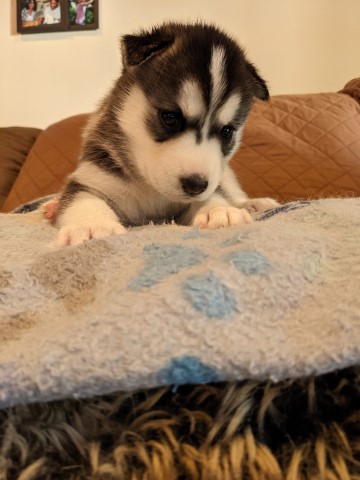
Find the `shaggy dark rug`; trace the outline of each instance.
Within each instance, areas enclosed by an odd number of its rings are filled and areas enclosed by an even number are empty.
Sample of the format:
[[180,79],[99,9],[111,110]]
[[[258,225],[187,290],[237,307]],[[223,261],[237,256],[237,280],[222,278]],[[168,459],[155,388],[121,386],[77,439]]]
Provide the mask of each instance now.
[[84,400],[70,400],[20,406],[1,411],[0,480],[86,480],[314,480],[360,480],[360,369],[351,368],[318,377],[276,384],[250,381],[227,384],[179,387],[175,392],[170,387],[127,394],[116,394]]

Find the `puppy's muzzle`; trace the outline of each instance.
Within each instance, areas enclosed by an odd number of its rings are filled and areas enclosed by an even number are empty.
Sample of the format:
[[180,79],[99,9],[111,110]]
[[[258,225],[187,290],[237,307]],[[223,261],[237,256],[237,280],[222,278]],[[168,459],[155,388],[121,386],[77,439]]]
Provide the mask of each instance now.
[[180,178],[180,182],[182,187],[182,189],[187,195],[194,196],[198,195],[202,193],[207,189],[208,185],[208,181],[200,176],[201,175],[190,175],[192,176]]

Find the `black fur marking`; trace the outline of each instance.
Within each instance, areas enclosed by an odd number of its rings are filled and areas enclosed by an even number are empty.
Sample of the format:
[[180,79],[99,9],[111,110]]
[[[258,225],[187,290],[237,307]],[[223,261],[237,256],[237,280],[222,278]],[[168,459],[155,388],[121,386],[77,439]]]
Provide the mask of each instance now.
[[136,166],[131,157],[128,139],[119,125],[117,117],[118,110],[124,101],[129,86],[126,82],[111,92],[102,107],[106,111],[100,117],[95,126],[91,126],[86,133],[81,156],[81,161],[93,163],[122,179],[128,181],[138,179],[140,175]]
[[196,136],[196,143],[199,144],[203,141],[203,136],[201,131],[200,128],[196,128],[195,130]]
[[246,64],[247,68],[254,80],[254,95],[261,100],[265,101],[269,100],[270,97],[268,89],[266,83],[260,76],[257,71],[257,70],[254,65],[247,61]]
[[66,186],[65,190],[63,194],[64,195],[66,195],[67,200],[71,201],[74,196],[81,192],[90,192],[90,189],[84,185],[74,180],[71,180]]
[[117,165],[121,166],[122,169],[127,180],[133,179],[134,180],[140,178],[140,174],[136,165],[135,164],[131,155],[131,150],[128,138],[119,125],[117,118],[116,108],[120,108],[120,107],[126,96],[128,85],[125,84],[122,88],[120,92],[116,91],[111,99],[108,112],[102,124],[103,130],[106,134],[102,133],[102,142],[108,141],[113,150],[116,154],[115,158]]
[[228,195],[226,191],[221,184],[216,188],[215,192],[226,200],[232,203],[232,199],[230,195]]
[[154,31],[148,33],[144,32],[139,35],[125,35],[122,39],[123,60],[126,67],[140,65],[140,64],[158,54],[168,48],[173,42],[174,38],[170,36],[165,36],[160,34],[154,30]]
[[225,156],[229,155],[232,151],[234,147],[235,141],[233,137],[233,139],[229,141],[225,141],[224,139],[220,138],[221,146],[221,150],[224,156]]
[[157,114],[151,113],[146,120],[146,125],[150,133],[154,140],[161,143],[173,138],[179,137],[183,132],[193,130],[195,133],[196,141],[198,144],[202,142],[203,138],[201,129],[203,125],[202,121],[191,118],[190,120],[183,118],[181,123],[175,128],[170,128],[164,125],[162,121]]
[[234,147],[235,143],[236,133],[235,131],[232,136],[229,140],[224,139],[221,134],[221,132],[222,126],[216,125],[217,124],[213,125],[209,132],[209,138],[217,138],[220,143],[221,147],[221,150],[224,156],[225,156],[229,155],[232,151]]
[[159,112],[155,112],[150,114],[146,120],[146,124],[148,129],[154,140],[161,143],[174,137],[178,136],[185,131],[186,127],[186,122],[180,112],[181,120],[178,124],[172,127],[165,124],[161,117],[161,111]]
[[89,189],[85,186],[76,181],[70,180],[65,187],[61,195],[57,211],[57,218],[59,218],[63,212],[73,201],[78,194],[82,192],[89,192]]
[[85,146],[86,156],[90,162],[95,163],[99,167],[110,173],[118,177],[125,179],[127,176],[125,173],[124,168],[117,164],[115,160],[111,156],[109,152],[104,148],[99,145],[95,144],[89,144]]

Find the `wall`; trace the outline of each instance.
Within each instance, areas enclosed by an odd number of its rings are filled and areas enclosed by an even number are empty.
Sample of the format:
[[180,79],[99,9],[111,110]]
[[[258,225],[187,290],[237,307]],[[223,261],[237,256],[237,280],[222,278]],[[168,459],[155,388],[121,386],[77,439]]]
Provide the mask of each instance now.
[[246,47],[249,57],[258,67],[271,86],[271,94],[337,91],[350,79],[360,75],[360,0],[126,0],[100,0],[100,27],[99,31],[24,35],[15,34],[15,0],[0,0],[1,7],[0,24],[0,126],[17,125],[44,127],[67,116],[93,110],[120,70],[119,36],[165,19],[189,20],[202,19],[213,21],[224,27]]

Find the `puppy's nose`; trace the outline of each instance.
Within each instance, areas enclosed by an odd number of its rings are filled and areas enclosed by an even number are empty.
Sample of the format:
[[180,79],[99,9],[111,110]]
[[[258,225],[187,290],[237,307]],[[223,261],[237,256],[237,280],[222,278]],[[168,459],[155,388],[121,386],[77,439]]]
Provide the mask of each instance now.
[[208,181],[203,178],[199,175],[192,175],[188,177],[184,177],[180,178],[181,185],[184,192],[189,195],[192,196],[198,195],[205,191],[208,186]]

